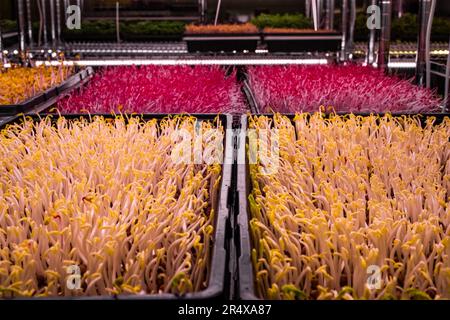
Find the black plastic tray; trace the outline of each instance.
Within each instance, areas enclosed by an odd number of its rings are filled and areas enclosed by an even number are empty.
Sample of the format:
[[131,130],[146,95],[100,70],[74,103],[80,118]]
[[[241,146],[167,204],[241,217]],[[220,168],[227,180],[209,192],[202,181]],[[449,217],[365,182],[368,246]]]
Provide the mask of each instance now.
[[88,41],[97,42],[103,42],[107,41],[116,42],[117,40],[117,36],[115,32],[101,35],[103,34],[73,34],[65,32],[63,32],[62,37],[62,39],[66,42],[84,42]]
[[93,69],[90,67],[82,70],[66,79],[65,81],[58,85],[46,90],[25,101],[18,104],[8,105],[0,105],[0,116],[6,116],[15,115],[21,113],[26,113],[32,111],[33,108],[51,99],[77,85],[92,74],[93,74]]
[[[101,299],[116,300],[150,300],[173,299],[201,300],[208,299],[220,299],[225,298],[228,294],[228,286],[224,285],[230,280],[230,272],[227,267],[229,260],[230,245],[232,240],[232,230],[230,222],[231,199],[232,165],[234,152],[232,128],[233,116],[226,114],[191,114],[200,120],[213,120],[218,116],[225,130],[224,135],[224,155],[222,169],[221,183],[218,195],[217,206],[217,212],[211,259],[210,264],[211,270],[207,288],[201,291],[187,294],[182,296],[171,294],[122,295],[116,296],[69,297],[30,298],[34,300],[96,300]],[[68,119],[88,118],[98,116],[102,116],[106,118],[113,118],[117,115],[107,114],[94,114],[90,115],[70,114],[62,116]],[[177,114],[146,114],[140,115],[136,114],[129,117],[139,117],[144,120],[157,119],[163,119],[169,116],[174,116]],[[25,118],[22,116],[17,116],[11,121],[1,126],[0,130],[12,123],[20,122]],[[31,115],[26,118],[31,117],[34,121],[38,121],[46,115]],[[55,120],[60,117],[57,115],[51,115]],[[14,298],[28,300],[24,298]]]
[[339,52],[342,41],[342,35],[336,32],[322,33],[324,32],[316,33],[313,32],[309,33],[263,33],[263,41],[267,44],[268,52]]
[[[238,260],[236,274],[237,272],[239,280],[236,285],[239,299],[251,300],[260,299],[255,292],[254,279],[254,274],[253,265],[251,259],[252,241],[249,229],[248,195],[250,194],[252,187],[249,172],[246,149],[247,139],[246,135],[248,123],[248,117],[244,114],[241,118],[241,128],[240,133],[237,138],[237,186],[236,190],[238,203],[235,209],[236,222],[234,227],[235,229],[235,241],[237,260]],[[433,114],[426,114],[420,115],[425,119],[429,117],[436,117],[435,124],[442,123],[445,117],[450,117],[450,113],[437,113]],[[418,114],[392,114],[395,116],[401,117],[406,116],[414,116]],[[282,114],[293,120],[295,114]],[[362,113],[356,115],[366,116],[371,115]],[[270,117],[274,114],[261,114]],[[341,113],[338,115],[347,115],[350,113]],[[383,113],[377,113],[382,117]]]
[[81,82],[86,79],[90,76],[94,74],[92,67],[88,67],[74,75],[70,77],[56,88],[57,89],[57,93],[58,95],[65,92],[67,90],[73,88],[79,84]]
[[251,52],[255,52],[258,42],[260,39],[260,35],[256,33],[238,34],[226,34],[222,33],[214,34],[190,34],[186,33],[183,39],[187,44],[187,48],[189,53],[198,52],[234,52],[232,51],[241,52],[246,51]]
[[37,105],[21,113],[28,114],[49,113],[55,114],[59,113],[55,111],[48,111],[54,109],[55,103],[75,90],[79,89],[88,83],[91,79],[94,73],[93,67],[88,67],[80,74],[80,78],[76,75],[68,79],[68,81],[55,88],[56,94],[52,97]]
[[121,33],[120,36],[121,40],[128,42],[178,42],[182,40],[183,35],[181,34],[172,34],[162,35],[152,34],[154,35],[148,34]]

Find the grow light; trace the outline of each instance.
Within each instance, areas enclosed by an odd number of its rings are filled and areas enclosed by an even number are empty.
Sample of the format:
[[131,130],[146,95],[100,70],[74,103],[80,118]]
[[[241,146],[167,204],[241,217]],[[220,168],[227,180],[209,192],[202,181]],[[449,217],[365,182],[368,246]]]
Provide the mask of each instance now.
[[[275,59],[269,58],[265,59],[257,58],[254,59],[250,58],[240,59],[242,58],[221,58],[219,59],[123,59],[119,60],[115,59],[104,59],[98,60],[94,59],[90,60],[64,61],[63,64],[67,65],[86,66],[112,66],[147,65],[323,65],[328,64],[328,59],[304,58],[297,58]],[[58,65],[62,62],[54,61],[36,61],[37,66],[44,64],[47,65]]]

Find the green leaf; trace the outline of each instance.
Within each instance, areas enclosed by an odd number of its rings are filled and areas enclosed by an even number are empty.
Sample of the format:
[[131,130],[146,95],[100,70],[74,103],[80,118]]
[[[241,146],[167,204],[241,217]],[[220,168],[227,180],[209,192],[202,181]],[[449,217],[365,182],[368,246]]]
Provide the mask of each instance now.
[[282,285],[281,291],[286,295],[291,296],[296,300],[305,300],[308,298],[307,294],[293,285],[292,284],[288,284],[283,286]]
[[432,300],[430,296],[426,293],[420,290],[413,288],[411,288],[407,290],[406,293],[412,301],[413,300]]
[[266,27],[279,28],[286,28],[307,29],[312,27],[312,23],[310,19],[301,14],[282,14],[284,15],[276,14],[262,14],[250,20],[252,21],[250,22],[259,28],[262,29]]

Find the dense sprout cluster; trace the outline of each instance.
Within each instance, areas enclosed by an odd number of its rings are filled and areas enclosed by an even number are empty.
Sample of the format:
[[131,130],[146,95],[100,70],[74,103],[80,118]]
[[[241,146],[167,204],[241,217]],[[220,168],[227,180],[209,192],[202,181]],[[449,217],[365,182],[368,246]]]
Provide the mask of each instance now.
[[72,68],[60,67],[36,67],[32,68],[26,67],[15,67],[2,70],[0,69],[0,105],[4,105],[17,104],[23,102],[44,91],[62,83],[72,72]]
[[431,90],[413,85],[411,82],[392,76],[386,76],[382,71],[369,67],[350,65],[346,66],[320,65],[318,66],[258,66],[249,68],[249,80],[257,102],[261,108],[261,112],[268,112],[273,111],[286,113],[318,111],[321,105],[339,112],[398,112],[411,113],[438,111],[441,101]]
[[232,71],[230,75],[226,75],[226,71],[222,68],[217,66],[197,66],[193,67],[187,66],[133,66],[129,67],[112,67],[106,68],[96,73],[88,86],[60,101],[57,107],[61,113],[78,113],[82,112],[97,113],[123,112],[132,113],[208,113],[241,112],[245,109],[242,92],[236,78],[236,71]]
[[[276,173],[269,174],[263,170],[274,162],[261,162],[250,166],[250,174],[253,188],[249,196],[250,216],[249,224],[253,242],[252,260],[256,278],[256,288],[260,297],[274,299],[450,299],[450,199],[450,118],[445,118],[443,123],[433,125],[433,120],[422,121],[417,117],[370,116],[366,117],[352,116],[344,117],[332,115],[327,119],[318,113],[313,115],[299,114],[292,120],[277,114],[273,119],[263,116],[251,116],[249,127],[259,132],[272,128],[278,130],[279,160]],[[379,269],[380,277],[375,288],[368,281],[372,265]]]
[[[197,122],[195,117],[182,116],[160,120],[143,121],[136,117],[107,119],[97,116],[90,119],[71,120],[61,117],[53,124],[51,117],[35,123],[31,120],[9,126],[0,133],[0,297],[41,296],[63,296],[178,293],[194,292],[205,289],[210,272],[211,245],[214,231],[218,192],[221,176],[221,164],[194,164],[174,162],[172,157],[175,147],[172,137],[175,130],[183,130],[192,134],[196,130],[224,132],[220,120]],[[79,289],[68,286],[71,274],[67,269],[77,267],[81,277]],[[211,137],[207,137],[199,143],[209,145]]]

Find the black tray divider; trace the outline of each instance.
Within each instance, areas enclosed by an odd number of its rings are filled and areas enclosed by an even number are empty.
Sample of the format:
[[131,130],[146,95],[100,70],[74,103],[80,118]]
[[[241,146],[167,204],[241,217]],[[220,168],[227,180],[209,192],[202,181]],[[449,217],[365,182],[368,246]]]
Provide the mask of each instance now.
[[251,260],[251,254],[252,246],[249,228],[249,217],[247,207],[247,197],[250,191],[249,186],[249,177],[246,158],[247,126],[248,117],[244,114],[241,118],[241,129],[238,136],[237,153],[237,185],[236,192],[237,196],[235,234],[235,241],[237,260],[237,272],[239,280],[237,286],[237,297],[246,300],[254,300],[259,298],[255,295],[254,276],[254,272]]
[[340,48],[342,40],[342,34],[330,31],[326,33],[316,33],[312,32],[304,33],[263,33],[263,41],[267,44],[268,52],[337,52]]
[[33,114],[42,113],[46,114],[49,113],[54,114],[58,114],[51,111],[56,102],[63,98],[67,96],[72,92],[77,89],[79,89],[87,84],[93,78],[94,72],[92,67],[89,67],[81,73],[79,79],[71,80],[73,81],[71,86],[65,86],[58,89],[58,95],[54,98],[47,101],[35,107],[31,110],[25,114]]
[[233,301],[238,295],[237,290],[239,281],[237,255],[237,247],[235,242],[237,237],[236,232],[236,219],[237,217],[236,212],[237,204],[239,203],[236,190],[237,190],[237,161],[238,139],[241,128],[241,115],[234,115],[233,120],[233,147],[234,151],[233,155],[232,176],[232,187],[229,200],[231,205],[232,210],[230,216],[231,223],[232,229],[232,234],[230,252],[230,259],[229,268],[231,276],[230,279],[230,297]]
[[250,84],[247,71],[247,67],[241,71],[242,82],[242,91],[250,108],[251,113],[254,114],[259,114],[260,112],[260,107],[257,102],[253,91]]
[[259,114],[260,112],[260,108],[257,102],[248,80],[245,80],[243,83],[243,91],[248,103],[250,107],[251,113],[255,114]]
[[188,52],[231,52],[235,51],[240,52],[246,51],[255,52],[257,45],[261,38],[259,33],[249,33],[233,34],[219,33],[215,34],[211,33],[207,34],[193,34],[185,33],[183,39],[187,44]]

